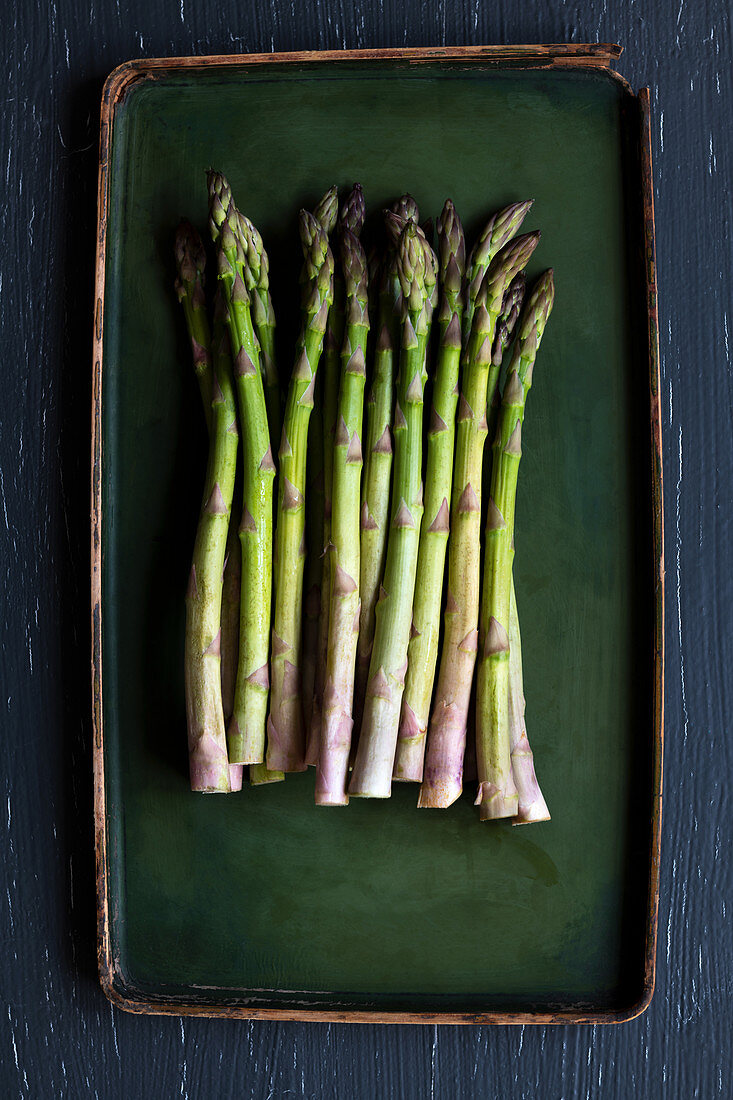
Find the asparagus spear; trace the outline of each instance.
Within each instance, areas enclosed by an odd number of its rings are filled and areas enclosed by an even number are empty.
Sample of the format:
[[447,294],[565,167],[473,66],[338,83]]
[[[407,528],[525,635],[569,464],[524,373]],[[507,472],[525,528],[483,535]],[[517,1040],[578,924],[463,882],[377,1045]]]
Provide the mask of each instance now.
[[[518,317],[524,300],[525,280],[524,272],[519,272],[512,280],[504,297],[501,316],[496,323],[491,359],[494,366],[501,368],[504,352],[512,340]],[[471,783],[478,780],[477,761],[475,761],[475,675],[471,684],[471,691],[466,728],[466,747],[463,751],[463,782]],[[482,484],[491,485],[491,448],[484,448]],[[494,398],[490,412],[489,431],[496,430],[496,390],[494,390]],[[486,510],[486,495],[482,493],[481,508],[481,523],[485,526]],[[480,552],[481,572],[483,572],[483,545]],[[521,679],[521,668],[519,668],[519,679]],[[514,590],[514,581],[512,581],[512,593]]]
[[408,220],[401,234],[398,251],[398,268],[405,306],[399,379],[394,417],[395,456],[393,473],[392,514],[383,584],[376,610],[376,625],[361,733],[349,790],[351,794],[372,797],[389,797],[402,694],[404,685],[420,531],[423,509],[422,484],[422,430],[423,396],[426,379],[426,351],[429,328],[428,289],[425,275],[431,263],[416,225]]
[[332,559],[326,684],[324,692],[324,710],[316,778],[316,803],[323,805],[347,804],[346,783],[351,739],[354,674],[360,607],[359,593],[360,541],[360,488],[362,464],[362,434],[363,400],[366,370],[366,345],[369,328],[367,268],[365,253],[357,237],[343,222],[341,238],[341,261],[346,293],[346,328],[341,357],[342,364],[336,433],[334,443],[331,531]]
[[[306,552],[304,584],[301,692],[303,704],[304,728],[309,731],[315,697],[317,656],[322,605],[321,581],[323,569],[322,559],[326,488],[324,474],[323,379],[328,340],[328,332],[324,341],[323,364],[316,377],[314,399],[308,430],[306,465],[306,494],[309,504],[305,518]],[[338,191],[335,185],[327,190],[316,205],[313,216],[321,223],[327,234],[331,233],[338,220]],[[311,288],[311,276],[304,264],[300,276],[303,321],[307,317],[306,308]],[[309,760],[309,747],[306,743],[305,763],[316,763],[316,759]]]
[[[238,212],[239,231],[245,247],[246,263],[243,270],[246,287],[250,294],[252,320],[260,347],[260,366],[264,379],[264,390],[270,440],[279,438],[282,421],[282,398],[275,358],[275,315],[269,289],[269,260],[259,231],[246,216]],[[252,787],[284,780],[284,774],[280,771],[270,771],[264,762],[249,764],[249,779]],[[241,552],[238,544],[230,548],[228,542],[228,553],[237,557],[241,563]],[[227,584],[227,571],[225,571],[225,593]]]
[[269,289],[269,261],[260,233],[251,221],[240,212],[238,216],[239,231],[244,244],[247,261],[244,267],[245,284],[250,296],[250,304],[252,319],[260,347],[260,366],[263,376],[269,430],[272,440],[279,437],[282,420],[282,398],[275,356],[275,316]]
[[[376,241],[372,241],[367,250],[367,265],[369,289],[369,306],[370,316],[378,317],[379,305],[378,307],[384,269],[382,250]],[[375,333],[372,328],[372,341]]]
[[[241,570],[241,554],[238,535],[240,512],[237,502],[237,483],[235,475],[234,494],[227,533],[222,587],[221,610],[221,674],[223,715],[226,728],[230,720],[234,707],[236,675],[238,662]],[[214,310],[214,320],[212,338],[215,372],[224,371],[233,378],[227,313],[221,289],[217,287]],[[230,783],[232,792],[241,791],[243,780],[243,765],[229,762]],[[219,357],[224,361],[219,364]]]
[[498,368],[492,365],[492,345],[506,290],[516,274],[526,265],[539,240],[539,233],[524,235],[499,251],[488,269],[478,295],[468,347],[463,359],[453,475],[451,523],[444,639],[435,701],[430,721],[423,780],[417,806],[424,808],[448,807],[461,793],[467,714],[476,655],[479,609],[481,486],[483,447],[488,429],[486,415],[498,378]]
[[[322,593],[321,589],[325,499],[323,418],[323,385],[324,371],[323,364],[317,373],[314,402],[308,432],[306,478],[306,491],[309,504],[305,515],[306,535],[306,553],[303,607],[302,692],[305,731],[309,734],[314,702],[319,630],[322,604],[327,598],[327,592]],[[307,739],[305,760],[309,763],[309,743]],[[325,360],[325,347],[321,360]]]
[[[231,364],[228,345],[222,339],[221,311],[217,296],[213,338],[210,333],[206,309],[204,281],[206,258],[205,249],[198,233],[189,221],[182,220],[176,232],[175,249],[177,268],[176,290],[183,308],[192,349],[195,372],[199,383],[204,414],[211,445],[212,407],[211,403],[213,378],[223,373],[231,380]],[[222,587],[220,616],[221,628],[221,678],[222,714],[225,726],[230,711],[233,688],[233,669],[236,665],[239,592],[238,560],[230,557],[229,548],[233,525],[230,521],[227,527],[224,574]],[[240,765],[229,764],[229,782],[231,791],[242,790],[242,769]],[[223,357],[213,370],[212,358]]]
[[481,820],[515,816],[518,812],[518,796],[512,769],[508,706],[509,688],[509,629],[514,521],[518,469],[521,456],[521,429],[527,395],[531,386],[535,358],[554,299],[553,273],[549,270],[538,281],[522,312],[517,342],[513,351],[502,399],[493,451],[492,477],[486,531],[479,660],[477,676],[477,756],[479,787],[476,804],[480,806]]
[[[322,717],[323,692],[325,684],[328,640],[331,563],[330,547],[332,476],[334,441],[340,365],[340,349],[343,336],[343,282],[335,264],[333,300],[329,312],[317,385],[321,392],[321,401],[315,406],[309,431],[308,462],[321,463],[323,475],[323,509],[320,534],[314,522],[311,530],[313,541],[309,546],[310,564],[309,568],[310,592],[317,583],[319,612],[313,659],[313,696],[307,723],[306,764],[317,766]],[[337,187],[332,187],[322,198],[314,212],[327,234],[331,234],[339,219]],[[310,457],[321,435],[321,459]],[[313,434],[313,417],[318,417],[321,423]],[[304,666],[312,655],[306,654],[304,636]],[[307,644],[314,646],[310,637]],[[308,701],[304,685],[304,698]]]
[[534,200],[527,200],[506,207],[491,217],[484,228],[469,257],[467,265],[467,281],[465,311],[463,317],[463,344],[466,345],[470,334],[477,297],[485,275],[496,253],[515,236]]
[[[323,551],[320,562],[320,610],[317,641],[314,654],[315,666],[314,687],[310,722],[306,723],[308,731],[305,757],[307,765],[318,765],[319,744],[323,721],[323,695],[326,679],[331,587],[331,528],[334,439],[336,428],[336,411],[339,387],[340,357],[344,328],[344,288],[342,275],[336,263],[334,275],[334,300],[330,309],[326,335],[324,340],[322,414],[318,406],[316,412],[322,415],[323,427],[322,433],[324,486]],[[347,228],[359,238],[365,218],[366,210],[362,187],[359,183],[355,183],[336,218],[331,212],[324,227],[330,233],[334,225],[338,224],[340,234]]]
[[397,269],[396,252],[391,250],[387,258],[387,268],[383,276],[379,297],[378,337],[374,353],[374,367],[372,383],[367,403],[367,430],[362,495],[360,562],[360,587],[361,607],[354,695],[354,713],[357,729],[362,715],[374,635],[377,598],[386,556],[389,515],[390,485],[393,452],[390,426],[392,415],[395,363],[395,351],[399,342],[399,319],[402,308],[402,292]]
[[315,382],[333,290],[333,260],[327,234],[318,220],[305,210],[300,213],[301,238],[304,243],[306,293],[304,299],[305,316],[289,386],[279,454],[280,470],[275,548],[275,606],[272,636],[272,687],[268,725],[267,765],[271,770],[296,771],[305,769],[303,719],[301,703],[301,633],[303,585],[305,480],[308,426],[314,402]]
[[228,729],[229,758],[238,763],[261,763],[265,747],[265,722],[269,689],[268,650],[272,580],[271,554],[272,540],[272,499],[275,471],[270,444],[258,342],[254,332],[244,269],[246,265],[246,239],[241,235],[239,218],[228,183],[221,174],[211,171],[209,175],[210,229],[218,248],[219,278],[227,307],[242,432],[242,507],[240,528],[241,568],[240,637],[234,708]]
[[324,497],[323,501],[322,536],[319,541],[319,559],[316,565],[320,565],[319,602],[314,675],[314,686],[306,749],[306,764],[317,766],[323,707],[323,692],[325,687],[330,607],[328,596],[330,589],[331,567],[330,541],[331,535],[333,455],[338,393],[339,356],[339,342],[343,328],[343,288],[340,279],[334,278],[334,302],[330,310],[324,342],[321,368],[323,375],[321,416],[323,428],[321,434]]
[[450,199],[445,205],[438,223],[439,244],[443,297],[439,319],[440,343],[433,392],[431,421],[429,426],[424,519],[421,532],[406,680],[393,778],[420,782],[422,778],[425,743],[437,658],[446,549],[448,540],[455,425],[461,343],[462,287],[465,264],[465,241],[463,228]]
[[[302,667],[302,692],[305,728],[309,736],[306,745],[305,759],[308,764],[317,763],[317,749],[314,758],[310,740],[312,713],[315,700],[320,625],[324,599],[321,585],[323,570],[324,534],[326,495],[324,468],[324,375],[329,354],[327,329],[322,357],[322,365],[317,375],[314,403],[308,431],[306,486],[310,503],[306,516],[306,551]],[[313,212],[329,236],[338,221],[338,190],[334,184],[320,199]],[[300,277],[305,292],[307,276],[304,268]],[[333,309],[329,309],[329,324]],[[322,695],[322,681],[318,688]]]
[[186,598],[185,678],[191,786],[193,791],[228,792],[231,787],[221,690],[221,611],[222,577],[234,482],[238,441],[234,393],[231,377],[225,368],[225,359],[219,357],[211,379],[210,445],[203,498],[194,547],[192,566]]
[[[500,368],[504,351],[512,339],[524,295],[525,277],[521,271],[512,281],[505,296],[501,314],[497,322],[492,353],[492,362],[495,367]],[[472,686],[467,717],[466,741],[463,762],[463,783],[477,781],[476,744],[476,682],[474,676]],[[490,484],[490,449],[484,448],[484,466],[481,484]],[[494,398],[489,421],[489,433],[495,426],[497,405]],[[485,518],[487,494],[482,494],[482,526]],[[483,566],[483,546],[480,553],[481,571]]]
[[[518,811],[512,823],[519,824],[548,820],[550,816],[545,800],[536,778],[533,757],[526,730],[521,647],[521,639],[513,574],[512,570],[509,619],[509,679],[508,702],[512,771],[518,795]],[[505,298],[502,317],[497,327],[493,351],[493,361],[500,364],[504,351],[511,341],[521,308],[525,291],[524,276],[521,272],[512,282]],[[464,779],[477,779],[475,763],[475,689],[472,696],[474,709],[468,718],[468,742],[472,744],[474,769],[472,776],[467,773],[464,757]],[[495,433],[498,408],[495,404],[490,431]]]
[[189,745],[189,756],[192,791],[226,792],[231,789],[221,692],[220,639],[221,592],[226,540],[234,483],[237,445],[235,404],[232,382],[223,372],[213,377],[212,431],[204,494],[194,548],[190,578],[186,598],[185,674]]

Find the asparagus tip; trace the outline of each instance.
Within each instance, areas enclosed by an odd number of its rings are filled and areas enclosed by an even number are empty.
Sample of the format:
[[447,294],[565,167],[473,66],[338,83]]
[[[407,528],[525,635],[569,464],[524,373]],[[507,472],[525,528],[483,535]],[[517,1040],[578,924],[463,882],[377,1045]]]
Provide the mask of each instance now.
[[366,207],[362,185],[356,181],[339,213],[339,223],[341,230],[348,230],[358,237],[363,227],[366,214]]
[[334,183],[325,193],[316,205],[313,212],[313,217],[318,221],[325,231],[329,236],[336,224],[338,217],[338,187]]

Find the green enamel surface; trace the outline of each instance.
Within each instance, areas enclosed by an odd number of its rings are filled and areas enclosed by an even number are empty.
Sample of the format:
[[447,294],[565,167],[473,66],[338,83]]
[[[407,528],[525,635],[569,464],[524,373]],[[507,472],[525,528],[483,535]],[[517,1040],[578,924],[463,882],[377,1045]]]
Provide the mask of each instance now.
[[[213,1003],[249,996],[266,1003],[465,1009],[541,1006],[624,1007],[640,994],[649,818],[652,617],[646,584],[651,554],[646,475],[644,332],[628,306],[642,291],[626,245],[624,92],[604,74],[431,65],[344,65],[187,73],[135,85],[115,113],[105,302],[103,601],[104,710],[113,948],[127,993]],[[469,792],[448,812],[416,811],[417,787],[400,785],[389,802],[353,801],[345,810],[313,806],[313,772],[231,796],[201,796],[188,792],[183,687],[184,595],[205,464],[205,429],[173,285],[172,234],[182,214],[206,228],[205,168],[212,164],[228,174],[238,203],[262,231],[270,255],[283,363],[290,363],[298,308],[297,209],[313,203],[331,183],[363,182],[371,214],[407,189],[434,218],[450,195],[471,237],[492,211],[509,201],[535,197],[525,228],[544,233],[529,274],[553,265],[557,292],[528,400],[516,518],[516,584],[524,646],[528,731],[553,821],[523,828],[479,823]]]

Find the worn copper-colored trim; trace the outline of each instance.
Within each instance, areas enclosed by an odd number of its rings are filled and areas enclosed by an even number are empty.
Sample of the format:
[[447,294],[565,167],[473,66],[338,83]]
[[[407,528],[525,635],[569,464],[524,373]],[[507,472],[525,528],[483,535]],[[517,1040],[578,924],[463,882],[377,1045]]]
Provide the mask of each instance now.
[[100,127],[100,156],[98,178],[93,347],[93,360],[91,484],[92,550],[91,570],[93,723],[94,738],[93,753],[97,916],[97,957],[102,988],[109,995],[113,981],[113,966],[111,945],[107,861],[106,800],[103,739],[102,620],[102,456],[103,437],[102,416],[102,369],[105,272],[110,135],[115,102],[114,95],[116,83],[108,79],[103,92]]
[[640,91],[638,101],[641,114],[641,154],[646,260],[652,442],[652,483],[654,515],[654,553],[657,566],[655,600],[654,805],[650,859],[649,894],[643,991],[640,1000],[626,1010],[580,1011],[574,1008],[528,1012],[389,1012],[381,1010],[339,1010],[332,1007],[259,1007],[250,1004],[208,1005],[152,1000],[130,988],[113,953],[108,868],[103,732],[102,636],[102,374],[105,266],[111,135],[115,111],[134,84],[175,70],[208,69],[217,67],[397,60],[413,64],[438,61],[498,65],[515,64],[519,67],[573,67],[604,72],[632,94],[627,82],[609,67],[621,55],[622,47],[608,44],[561,44],[551,45],[482,46],[226,55],[130,61],[116,68],[106,82],[102,95],[96,257],[92,431],[91,553],[92,557],[92,667],[94,746],[93,751],[97,901],[97,948],[101,987],[112,1003],[132,1013],[250,1019],[369,1023],[531,1024],[612,1023],[628,1021],[647,1009],[654,987],[658,906],[662,771],[664,638],[664,577],[661,434],[658,339],[648,90]]
[[[398,48],[378,48],[358,50],[299,51],[283,53],[233,54],[144,59],[129,61],[116,68],[108,79],[108,86],[127,82],[131,74],[137,77],[154,77],[157,73],[183,69],[205,69],[235,65],[296,64],[351,61],[394,60],[416,63],[439,61],[479,62],[497,65],[518,61],[530,67],[564,65],[597,68],[607,68],[621,56],[624,47],[613,44],[600,43],[596,44],[547,44]],[[109,98],[113,106],[116,100],[116,88]]]
[[387,1012],[383,1010],[336,1010],[331,1007],[321,1009],[316,1005],[312,1008],[259,1008],[246,1005],[196,1005],[167,1002],[161,1003],[135,999],[104,982],[102,977],[102,988],[111,1002],[121,1009],[136,1014],[187,1016],[232,1019],[285,1020],[299,1022],[356,1023],[384,1024],[519,1025],[615,1024],[627,1022],[644,1012],[648,1002],[627,1011],[599,1011],[583,1013],[575,1010],[542,1011],[537,1013],[521,1012]]
[[636,1015],[648,1008],[654,992],[656,967],[661,841],[664,723],[665,615],[665,571],[663,505],[663,474],[661,424],[659,344],[656,269],[654,200],[652,162],[649,89],[644,88],[637,93],[640,121],[640,154],[643,210],[644,258],[647,297],[646,306],[648,339],[651,442],[651,476],[653,527],[654,580],[654,670],[652,792],[652,829],[650,843],[649,894],[646,930],[644,987]]

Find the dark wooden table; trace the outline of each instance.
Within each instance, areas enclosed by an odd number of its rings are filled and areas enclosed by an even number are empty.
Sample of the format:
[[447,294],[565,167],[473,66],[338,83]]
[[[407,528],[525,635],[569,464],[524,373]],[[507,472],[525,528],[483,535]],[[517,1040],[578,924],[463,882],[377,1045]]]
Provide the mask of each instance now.
[[[0,1096],[37,1098],[240,1097],[466,1097],[547,1100],[576,1097],[731,1097],[733,952],[728,915],[731,909],[729,712],[733,661],[732,441],[731,288],[731,16],[725,0],[567,0],[563,3],[387,0],[353,9],[351,3],[211,0],[40,0],[3,7],[0,24],[6,64],[0,121],[2,343],[0,417],[1,695],[0,778],[5,837],[0,903],[5,1008],[0,1019]],[[618,1027],[438,1028],[247,1023],[131,1017],[111,1007],[97,985],[95,966],[88,609],[89,446],[93,264],[99,95],[106,73],[128,57],[317,48],[556,41],[618,42],[627,48],[619,68],[634,87],[651,86],[657,213],[668,597],[665,786],[657,993],[644,1017]]]

